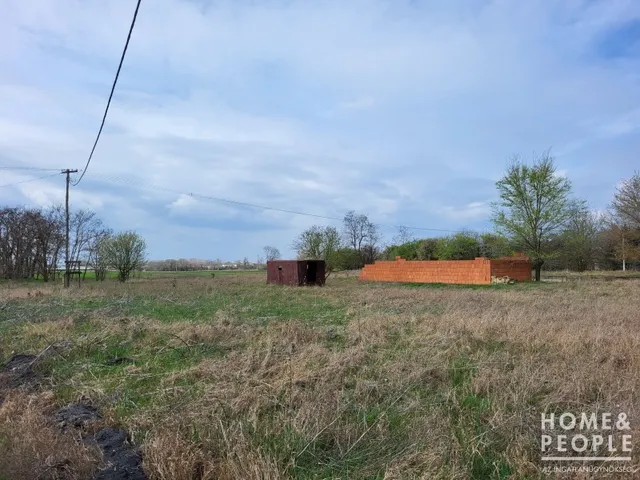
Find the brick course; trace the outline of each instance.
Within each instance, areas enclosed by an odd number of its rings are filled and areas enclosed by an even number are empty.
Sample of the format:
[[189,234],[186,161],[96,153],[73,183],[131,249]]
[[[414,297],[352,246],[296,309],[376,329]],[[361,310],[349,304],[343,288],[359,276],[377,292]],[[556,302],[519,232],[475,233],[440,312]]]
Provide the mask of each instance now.
[[497,259],[477,258],[473,260],[462,260],[410,261],[397,257],[395,261],[378,261],[363,268],[360,274],[360,280],[371,281],[430,283],[467,284],[491,284],[491,276],[500,277],[508,277],[517,281],[531,281],[531,263],[527,257],[519,256],[517,257],[505,257]]

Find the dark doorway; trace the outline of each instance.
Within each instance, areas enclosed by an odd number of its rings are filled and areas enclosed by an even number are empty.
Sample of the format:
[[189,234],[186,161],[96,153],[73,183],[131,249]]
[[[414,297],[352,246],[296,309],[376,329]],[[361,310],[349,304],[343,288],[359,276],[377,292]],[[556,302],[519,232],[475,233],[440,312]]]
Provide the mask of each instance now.
[[308,262],[307,267],[307,284],[315,284],[317,280],[317,263],[315,262]]

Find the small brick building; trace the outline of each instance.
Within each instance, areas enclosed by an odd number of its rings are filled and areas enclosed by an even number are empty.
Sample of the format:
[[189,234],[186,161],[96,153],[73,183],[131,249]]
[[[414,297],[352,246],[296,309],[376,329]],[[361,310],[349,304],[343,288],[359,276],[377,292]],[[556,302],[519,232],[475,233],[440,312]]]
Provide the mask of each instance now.
[[267,283],[295,286],[312,285],[324,285],[326,268],[324,260],[274,260],[267,262]]
[[373,264],[365,265],[360,274],[360,280],[390,282],[469,284],[492,284],[492,278],[508,278],[518,282],[531,280],[531,263],[529,258],[524,256],[516,256],[491,259],[480,257],[473,260],[448,260],[408,261],[397,256],[395,261],[377,261]]

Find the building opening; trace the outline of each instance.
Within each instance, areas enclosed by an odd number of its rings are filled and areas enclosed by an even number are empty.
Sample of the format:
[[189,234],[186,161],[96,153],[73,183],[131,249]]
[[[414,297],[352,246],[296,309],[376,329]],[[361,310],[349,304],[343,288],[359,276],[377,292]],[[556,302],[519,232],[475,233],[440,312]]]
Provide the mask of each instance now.
[[309,262],[307,265],[307,284],[315,284],[317,280],[317,263],[315,262]]

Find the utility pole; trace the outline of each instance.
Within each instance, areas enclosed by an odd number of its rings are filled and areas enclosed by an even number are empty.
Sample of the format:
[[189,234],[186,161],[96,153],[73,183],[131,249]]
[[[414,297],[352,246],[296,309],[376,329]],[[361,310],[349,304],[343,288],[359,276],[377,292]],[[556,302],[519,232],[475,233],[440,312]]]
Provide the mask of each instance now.
[[65,288],[69,288],[70,283],[69,266],[69,232],[70,228],[69,211],[69,199],[70,177],[71,173],[78,173],[78,169],[74,170],[66,169],[61,171],[62,174],[66,174],[66,186],[65,205],[66,227],[66,237],[65,260],[65,271],[64,284]]
[[625,242],[624,231],[623,229],[622,236],[622,269],[624,273],[626,270],[626,261]]

